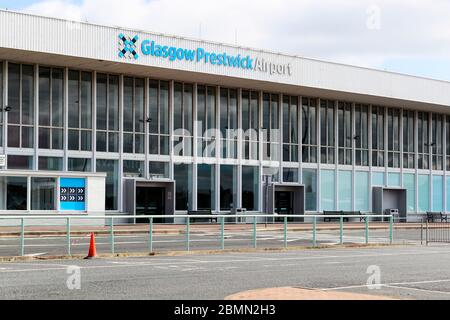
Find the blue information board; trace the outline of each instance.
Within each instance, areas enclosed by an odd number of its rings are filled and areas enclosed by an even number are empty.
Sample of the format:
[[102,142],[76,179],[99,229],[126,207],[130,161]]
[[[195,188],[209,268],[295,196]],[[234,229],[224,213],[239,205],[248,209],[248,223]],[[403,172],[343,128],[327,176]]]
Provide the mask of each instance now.
[[86,182],[84,178],[60,178],[60,209],[64,211],[85,211],[86,207],[85,204]]

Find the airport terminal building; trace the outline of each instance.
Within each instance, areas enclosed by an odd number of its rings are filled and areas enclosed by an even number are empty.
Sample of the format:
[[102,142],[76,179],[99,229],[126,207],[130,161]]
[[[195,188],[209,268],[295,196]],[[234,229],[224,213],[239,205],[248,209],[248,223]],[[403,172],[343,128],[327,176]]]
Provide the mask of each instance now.
[[85,214],[89,215],[126,214],[132,216],[145,214],[170,215],[196,211],[232,213],[245,209],[247,213],[267,213],[304,214],[336,210],[380,213],[389,208],[398,208],[402,217],[412,217],[428,211],[450,211],[450,83],[446,82],[223,44],[122,28],[83,23],[0,10],[0,209],[0,214]]

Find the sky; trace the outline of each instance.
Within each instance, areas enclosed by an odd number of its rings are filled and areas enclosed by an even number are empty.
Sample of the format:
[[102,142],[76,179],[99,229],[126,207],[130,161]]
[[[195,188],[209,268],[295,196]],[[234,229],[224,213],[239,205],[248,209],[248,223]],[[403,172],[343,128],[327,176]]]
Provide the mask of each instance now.
[[46,15],[69,19],[189,37],[297,55],[305,57],[385,70],[450,81],[450,0],[247,0],[63,0],[0,0],[0,8]]

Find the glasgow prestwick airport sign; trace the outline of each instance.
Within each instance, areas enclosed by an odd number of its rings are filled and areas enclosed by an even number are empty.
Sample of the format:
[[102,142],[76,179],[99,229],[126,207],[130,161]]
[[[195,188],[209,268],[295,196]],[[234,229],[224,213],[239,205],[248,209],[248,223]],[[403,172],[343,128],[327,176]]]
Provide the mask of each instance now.
[[220,53],[207,51],[203,48],[199,47],[195,49],[189,49],[158,44],[154,41],[146,39],[142,41],[140,47],[138,44],[139,38],[136,34],[133,38],[125,36],[121,33],[119,36],[119,57],[138,60],[140,56],[138,52],[138,47],[143,55],[166,59],[172,62],[176,60],[197,63],[202,63],[232,68],[236,68],[267,73],[271,75],[281,75],[292,76],[292,69],[290,64],[278,64],[267,61],[262,58],[254,58],[249,55],[243,56],[239,55],[230,55],[225,52]]

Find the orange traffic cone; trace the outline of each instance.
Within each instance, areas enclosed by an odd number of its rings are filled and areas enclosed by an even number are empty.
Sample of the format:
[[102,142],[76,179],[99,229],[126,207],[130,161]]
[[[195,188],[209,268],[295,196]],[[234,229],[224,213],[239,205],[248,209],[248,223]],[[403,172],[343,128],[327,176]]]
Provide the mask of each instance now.
[[96,257],[97,256],[96,251],[95,241],[95,237],[94,233],[91,233],[90,243],[88,255],[85,259],[91,259]]

